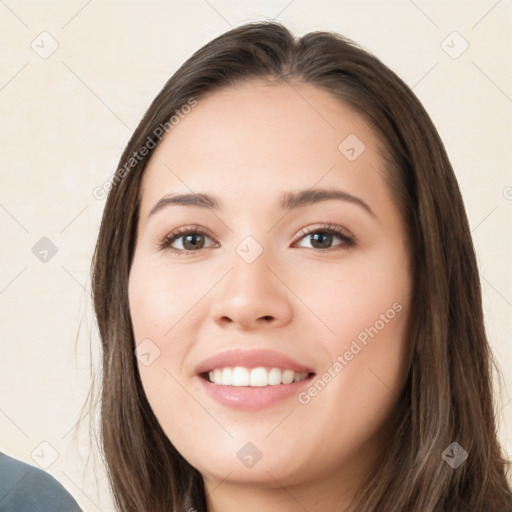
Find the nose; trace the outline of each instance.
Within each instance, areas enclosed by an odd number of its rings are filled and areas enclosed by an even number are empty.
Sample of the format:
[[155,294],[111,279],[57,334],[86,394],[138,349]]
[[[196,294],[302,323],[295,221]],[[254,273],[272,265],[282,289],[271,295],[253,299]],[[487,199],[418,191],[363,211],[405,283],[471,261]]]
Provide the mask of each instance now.
[[235,253],[231,270],[215,290],[214,301],[211,312],[214,322],[224,329],[249,330],[280,327],[289,323],[292,317],[292,305],[290,301],[291,294],[286,284],[286,276],[282,276],[271,267],[264,251],[253,263],[247,263]]

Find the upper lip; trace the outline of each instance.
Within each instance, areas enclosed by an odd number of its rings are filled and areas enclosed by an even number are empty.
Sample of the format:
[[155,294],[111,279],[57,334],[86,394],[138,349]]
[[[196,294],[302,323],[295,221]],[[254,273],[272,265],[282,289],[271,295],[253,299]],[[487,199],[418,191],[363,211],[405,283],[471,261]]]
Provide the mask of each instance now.
[[218,368],[242,366],[247,368],[264,367],[271,367],[292,370],[296,372],[302,372],[313,373],[313,370],[306,366],[283,354],[270,350],[248,350],[232,349],[214,355],[206,359],[199,364],[196,369],[196,374],[202,374]]

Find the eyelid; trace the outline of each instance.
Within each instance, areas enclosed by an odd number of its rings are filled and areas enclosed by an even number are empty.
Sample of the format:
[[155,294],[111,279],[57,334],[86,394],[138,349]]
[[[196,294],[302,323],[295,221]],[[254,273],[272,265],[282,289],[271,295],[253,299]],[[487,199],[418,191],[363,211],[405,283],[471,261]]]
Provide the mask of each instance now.
[[191,233],[205,235],[213,240],[214,244],[218,244],[218,243],[210,232],[210,231],[198,225],[191,225],[178,228],[172,231],[165,236],[158,244],[158,249],[163,250],[169,250],[172,252],[179,254],[189,253],[192,254],[197,252],[199,250],[191,251],[186,251],[178,249],[173,249],[169,245],[184,236]]
[[293,245],[298,244],[310,234],[317,233],[328,233],[340,239],[341,243],[332,246],[327,248],[319,248],[303,247],[306,249],[312,250],[313,252],[322,254],[346,250],[356,246],[358,242],[355,236],[347,229],[341,226],[329,223],[327,224],[309,226],[300,230]]
[[[325,252],[335,250],[337,248],[348,248],[356,245],[357,239],[349,230],[341,226],[329,223],[325,223],[320,225],[310,225],[300,230],[296,236],[293,245],[301,241],[309,234],[321,232],[327,232],[336,235],[344,242],[329,248],[317,249],[313,248],[315,252]],[[213,247],[218,247],[219,244],[209,230],[197,225],[191,225],[178,228],[166,235],[161,242],[157,243],[160,250],[168,250],[180,255],[191,255],[206,249],[211,249],[212,247],[201,248],[194,250],[187,250],[171,248],[171,244],[182,237],[188,234],[196,234],[205,235],[213,240]]]
[[350,239],[356,242],[356,237],[347,229],[341,226],[329,223],[325,224],[308,226],[300,230],[296,238],[299,240],[305,236],[312,233],[319,232],[328,232],[336,234],[346,239]]

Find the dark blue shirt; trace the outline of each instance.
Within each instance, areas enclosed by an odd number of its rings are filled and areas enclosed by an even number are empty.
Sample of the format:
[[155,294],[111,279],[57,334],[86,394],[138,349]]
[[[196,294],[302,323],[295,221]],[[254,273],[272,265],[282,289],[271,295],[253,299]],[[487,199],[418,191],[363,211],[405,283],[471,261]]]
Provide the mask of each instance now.
[[81,512],[80,508],[76,502],[58,481],[46,472],[0,453],[0,512]]

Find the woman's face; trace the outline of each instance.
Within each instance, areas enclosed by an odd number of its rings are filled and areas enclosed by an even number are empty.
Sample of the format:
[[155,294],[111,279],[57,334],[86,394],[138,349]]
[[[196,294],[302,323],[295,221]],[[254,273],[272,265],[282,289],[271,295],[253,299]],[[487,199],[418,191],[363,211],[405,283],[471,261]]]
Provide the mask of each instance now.
[[411,289],[411,269],[404,224],[385,181],[384,162],[378,152],[376,136],[362,117],[325,91],[309,85],[269,85],[253,82],[216,92],[202,100],[171,131],[153,153],[144,175],[136,249],[129,283],[129,301],[141,378],[147,398],[166,435],[179,451],[203,475],[207,486],[253,483],[271,486],[303,486],[308,482],[350,481],[365,473],[387,437],[386,427],[405,381]]

